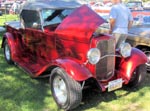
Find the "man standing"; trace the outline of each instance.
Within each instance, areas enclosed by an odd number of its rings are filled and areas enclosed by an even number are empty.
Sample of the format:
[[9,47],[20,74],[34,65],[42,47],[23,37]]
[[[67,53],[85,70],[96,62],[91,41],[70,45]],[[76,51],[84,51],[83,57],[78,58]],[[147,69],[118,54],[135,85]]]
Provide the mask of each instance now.
[[113,34],[114,38],[115,36],[116,42],[116,47],[119,48],[120,44],[126,40],[129,28],[131,27],[133,22],[133,18],[130,10],[123,4],[121,0],[112,0],[113,5],[114,4],[111,9],[109,16],[110,20],[110,34]]

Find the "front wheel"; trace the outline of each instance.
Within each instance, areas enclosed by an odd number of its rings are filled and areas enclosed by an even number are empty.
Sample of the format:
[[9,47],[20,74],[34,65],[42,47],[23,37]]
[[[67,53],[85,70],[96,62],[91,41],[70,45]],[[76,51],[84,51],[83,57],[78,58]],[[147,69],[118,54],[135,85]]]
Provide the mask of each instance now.
[[8,40],[5,40],[4,45],[4,52],[5,60],[8,62],[6,63],[13,64],[13,62],[11,56],[11,52],[10,47],[7,41]]
[[79,105],[82,99],[82,89],[80,83],[76,81],[69,77],[67,73],[61,68],[56,68],[52,71],[50,79],[50,83],[52,94],[54,98],[54,99],[59,107],[66,110],[70,110],[73,109]]
[[143,65],[138,66],[133,72],[132,76],[127,86],[132,87],[136,87],[140,85],[144,79],[146,75],[146,68],[145,64],[141,64]]

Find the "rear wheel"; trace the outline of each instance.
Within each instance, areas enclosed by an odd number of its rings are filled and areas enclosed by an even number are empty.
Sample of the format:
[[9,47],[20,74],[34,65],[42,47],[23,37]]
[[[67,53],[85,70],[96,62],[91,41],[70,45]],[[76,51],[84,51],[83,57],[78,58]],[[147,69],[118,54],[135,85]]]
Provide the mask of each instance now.
[[9,64],[13,64],[13,62],[11,56],[11,50],[9,45],[7,41],[8,40],[5,40],[4,45],[4,53],[5,59]]
[[147,71],[150,72],[150,51],[144,51],[145,55],[146,53],[147,59],[147,64],[146,62]]
[[145,64],[141,64],[143,65],[138,66],[134,71],[130,80],[127,86],[132,87],[136,87],[140,85],[144,79],[146,75],[146,68]]
[[146,48],[136,47],[139,49],[143,51],[147,57],[146,68],[149,73],[150,71],[150,51],[148,47]]
[[66,110],[70,110],[73,109],[79,105],[82,99],[82,89],[80,84],[76,81],[69,77],[67,73],[61,68],[56,68],[52,71],[50,79],[50,83],[52,94],[54,98],[54,99],[59,107]]

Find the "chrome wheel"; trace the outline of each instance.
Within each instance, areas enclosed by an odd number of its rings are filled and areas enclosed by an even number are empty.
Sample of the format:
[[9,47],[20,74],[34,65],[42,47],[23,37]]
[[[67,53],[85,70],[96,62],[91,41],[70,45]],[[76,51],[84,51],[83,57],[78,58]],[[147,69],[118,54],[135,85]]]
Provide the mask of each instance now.
[[56,68],[52,70],[50,78],[50,83],[52,94],[54,98],[55,101],[59,107],[65,110],[69,110],[73,109],[79,105],[82,99],[82,88],[79,82],[76,81],[71,78],[65,70],[59,67],[56,67]]
[[10,50],[8,44],[6,44],[5,47],[5,56],[7,60],[10,60],[11,58]]
[[59,76],[58,76],[54,78],[53,87],[54,85],[54,92],[59,103],[64,104],[66,103],[67,99],[67,88],[65,83],[63,79]]
[[13,64],[13,61],[11,57],[11,50],[9,45],[8,44],[7,40],[5,40],[4,45],[4,52],[5,60],[8,62],[6,63]]

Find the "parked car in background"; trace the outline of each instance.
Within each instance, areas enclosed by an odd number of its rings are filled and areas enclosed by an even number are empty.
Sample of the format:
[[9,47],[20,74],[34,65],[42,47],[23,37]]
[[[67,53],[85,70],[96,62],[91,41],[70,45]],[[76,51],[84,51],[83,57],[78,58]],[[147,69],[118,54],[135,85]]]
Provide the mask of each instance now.
[[135,48],[133,48],[127,43],[122,43],[120,48],[116,50],[115,43],[115,39],[110,35],[102,33],[97,33],[97,28],[106,22],[103,18],[98,15],[91,9],[85,5],[81,5],[74,1],[70,2],[68,1],[66,2],[62,0],[57,1],[49,0],[39,0],[32,2],[27,2],[20,14],[20,21],[6,23],[6,32],[3,37],[2,46],[4,50],[4,54],[6,61],[10,64],[14,64],[20,67],[27,72],[33,77],[49,77],[49,82],[52,94],[53,97],[59,107],[65,110],[70,110],[76,108],[81,103],[82,99],[82,90],[87,86],[97,86],[101,92],[108,91],[112,91],[122,87],[123,85],[127,85],[129,87],[135,87],[139,85],[144,80],[146,73],[145,65],[147,58],[145,54],[141,51]]
[[132,46],[137,48],[143,51],[147,56],[148,60],[146,64],[147,66],[147,70],[150,71],[150,10],[149,12],[140,14],[135,17],[134,19],[134,23],[133,27],[129,30],[128,39],[127,37],[127,42],[129,42]]
[[146,9],[150,9],[150,2],[145,2],[143,6],[145,10]]
[[141,1],[130,1],[128,2],[127,2],[126,6],[130,8],[132,10],[145,10],[150,9],[150,2],[148,1],[149,2],[144,2],[144,3]]
[[1,4],[1,8],[0,9],[2,12],[3,13],[8,14],[11,7],[14,1],[2,1]]
[[127,2],[126,6],[130,9],[133,10],[143,10],[143,5],[141,1],[131,1]]

